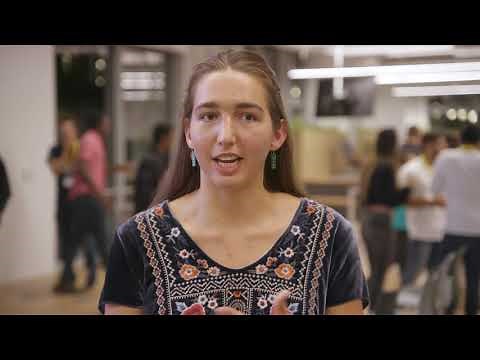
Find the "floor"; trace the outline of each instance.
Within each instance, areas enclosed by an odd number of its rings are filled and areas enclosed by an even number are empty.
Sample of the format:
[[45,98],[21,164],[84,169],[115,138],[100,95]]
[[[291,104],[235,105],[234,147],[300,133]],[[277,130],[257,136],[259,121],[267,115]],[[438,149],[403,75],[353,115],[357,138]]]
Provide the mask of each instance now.
[[[99,270],[96,285],[87,291],[80,291],[74,294],[56,294],[51,291],[58,277],[54,276],[48,276],[25,281],[21,281],[11,285],[0,287],[0,314],[17,314],[28,315],[32,314],[39,315],[60,315],[64,314],[81,315],[94,315],[99,313],[96,307],[103,283],[104,275],[104,270]],[[81,280],[85,278],[85,273],[80,272],[77,287],[82,288]]]

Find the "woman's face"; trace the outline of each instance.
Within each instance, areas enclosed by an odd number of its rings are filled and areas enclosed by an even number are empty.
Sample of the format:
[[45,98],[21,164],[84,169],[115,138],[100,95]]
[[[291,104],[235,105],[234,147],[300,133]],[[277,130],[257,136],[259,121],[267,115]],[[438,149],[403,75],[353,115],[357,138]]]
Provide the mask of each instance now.
[[287,135],[287,126],[286,121],[282,121],[282,126],[275,131],[268,109],[266,93],[262,83],[254,77],[238,71],[228,70],[209,74],[203,77],[197,85],[194,97],[192,115],[189,124],[185,130],[186,141],[189,147],[194,150],[197,159],[200,165],[202,183],[206,181],[218,187],[233,187],[237,188],[263,183],[263,171],[266,158],[270,151],[278,150],[286,139]]

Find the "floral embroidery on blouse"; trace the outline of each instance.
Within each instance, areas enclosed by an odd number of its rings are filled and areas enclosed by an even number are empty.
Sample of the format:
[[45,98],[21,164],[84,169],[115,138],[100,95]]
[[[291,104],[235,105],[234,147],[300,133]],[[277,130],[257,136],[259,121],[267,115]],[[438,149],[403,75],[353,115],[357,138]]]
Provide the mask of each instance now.
[[219,276],[220,274],[220,269],[217,267],[209,267],[207,271],[208,275],[215,277],[215,276]]
[[164,211],[162,206],[156,206],[153,211],[154,211],[155,215],[156,215],[161,218],[163,218],[164,214]]
[[198,274],[199,274],[199,270],[194,266],[186,264],[184,264],[179,271],[181,277],[185,280],[191,280],[197,278]]
[[[210,258],[190,239],[179,223],[175,221],[165,202],[153,208],[152,212],[159,220],[150,219],[150,226],[157,242],[157,247],[149,245],[145,252],[154,268],[153,274],[157,279],[156,284],[164,284],[162,289],[157,288],[158,302],[163,301],[159,309],[159,313],[180,313],[195,303],[201,304],[207,313],[212,313],[218,306],[230,306],[245,313],[266,314],[274,302],[276,294],[283,289],[291,290],[288,307],[290,313],[311,313],[315,311],[315,293],[305,288],[306,271],[317,271],[323,264],[317,259],[322,253],[318,251],[329,245],[326,241],[330,236],[323,227],[318,231],[310,231],[311,226],[320,226],[324,218],[322,214],[326,208],[311,200],[303,199],[288,229],[269,251],[254,263],[238,271],[221,266]],[[145,227],[141,227],[145,238],[151,235],[144,231]],[[162,264],[158,259],[159,252],[163,260]],[[313,248],[317,249],[315,254],[309,253]],[[306,280],[311,281],[311,274]],[[309,262],[310,257],[316,260]],[[169,292],[164,291],[168,286]],[[315,266],[309,270],[308,266]],[[166,283],[160,282],[166,279]],[[318,282],[313,285],[318,286]]]
[[295,272],[295,269],[289,264],[281,263],[275,270],[275,274],[280,278],[287,279],[287,280],[291,279]]
[[257,265],[256,270],[256,274],[260,274],[258,275],[264,274],[268,271],[268,267],[262,264],[258,264],[260,265]]
[[197,302],[200,304],[205,305],[208,301],[208,297],[205,295],[200,295]]
[[218,307],[217,299],[213,298],[208,301],[208,305],[207,305],[209,309],[214,309]]
[[198,264],[200,268],[204,269],[208,269],[209,265],[208,267],[208,262],[206,260],[202,259],[198,259],[197,261],[197,265]]
[[264,297],[260,297],[258,300],[257,305],[260,309],[264,309],[267,308],[268,304],[268,302]]
[[268,257],[267,259],[266,266],[269,267],[273,266],[277,261],[277,258],[275,257]]

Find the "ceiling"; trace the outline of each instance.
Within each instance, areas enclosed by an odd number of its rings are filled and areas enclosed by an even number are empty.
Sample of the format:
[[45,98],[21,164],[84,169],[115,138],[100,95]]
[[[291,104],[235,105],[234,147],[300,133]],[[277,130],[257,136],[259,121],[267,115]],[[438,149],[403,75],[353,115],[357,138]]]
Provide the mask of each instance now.
[[334,56],[336,53],[342,55],[346,58],[363,58],[361,57],[382,58],[385,60],[395,60],[421,58],[428,58],[463,59],[469,59],[480,58],[480,46],[476,45],[472,46],[456,45],[275,45],[275,47],[284,50],[298,53],[302,57],[307,57],[311,55],[319,55]]

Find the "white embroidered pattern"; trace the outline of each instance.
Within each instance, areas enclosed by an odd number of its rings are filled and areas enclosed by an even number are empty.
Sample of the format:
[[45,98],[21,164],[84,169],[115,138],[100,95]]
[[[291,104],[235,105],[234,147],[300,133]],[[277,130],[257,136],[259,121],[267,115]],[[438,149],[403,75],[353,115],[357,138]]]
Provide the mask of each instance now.
[[[152,273],[155,279],[154,283],[156,288],[155,294],[157,297],[158,313],[161,315],[165,315],[167,312],[165,305],[164,289],[163,284],[163,280],[161,276],[161,272],[158,266],[159,262],[155,257],[155,252],[152,246],[148,232],[146,230],[146,223],[144,219],[143,213],[139,213],[135,218],[135,222],[137,223],[137,228],[143,241],[147,256],[149,260],[149,263],[152,268]],[[177,304],[177,308],[182,305]]]
[[[304,254],[304,258],[301,262],[301,266],[300,275],[298,279],[298,285],[303,288],[307,288],[309,279],[308,274],[311,267],[311,263],[314,255],[311,250],[317,241],[318,237],[318,233],[324,216],[324,207],[317,203],[309,200],[308,206],[314,209],[313,215],[313,225],[310,229],[310,233],[305,244],[306,248]],[[307,309],[306,302],[306,296],[303,302],[303,309]]]
[[313,315],[318,312],[317,308],[319,292],[318,292],[320,276],[321,276],[321,269],[323,265],[323,259],[325,256],[325,250],[328,244],[328,241],[331,235],[331,229],[333,228],[334,214],[332,209],[327,207],[326,221],[324,225],[324,229],[322,233],[322,238],[320,242],[314,265],[314,269],[312,273],[311,288],[310,286],[309,293],[308,314]]
[[[333,210],[323,206],[314,201],[306,200],[309,207],[310,225],[310,234],[303,245],[304,251],[303,258],[295,272],[299,272],[297,279],[288,280],[261,273],[266,269],[258,268],[259,272],[236,272],[227,274],[221,273],[217,267],[211,269],[209,277],[181,279],[175,276],[175,261],[166,249],[173,236],[177,238],[180,234],[169,228],[164,228],[160,215],[165,213],[157,208],[163,207],[165,203],[139,214],[135,218],[152,271],[154,278],[156,300],[159,314],[173,314],[173,308],[178,312],[186,307],[186,299],[192,303],[198,302],[211,309],[221,306],[231,306],[244,312],[251,313],[253,307],[260,309],[265,308],[264,298],[267,303],[279,292],[286,289],[291,291],[290,302],[290,308],[292,312],[314,314],[319,312],[318,306],[319,286],[323,261],[335,218]],[[294,256],[293,250],[288,247],[287,257]],[[187,258],[187,249],[179,256]],[[295,228],[294,235],[304,235]],[[164,239],[160,234],[164,232],[169,239]],[[323,222],[323,229],[320,242],[319,235]],[[322,221],[326,212],[326,222]]]

